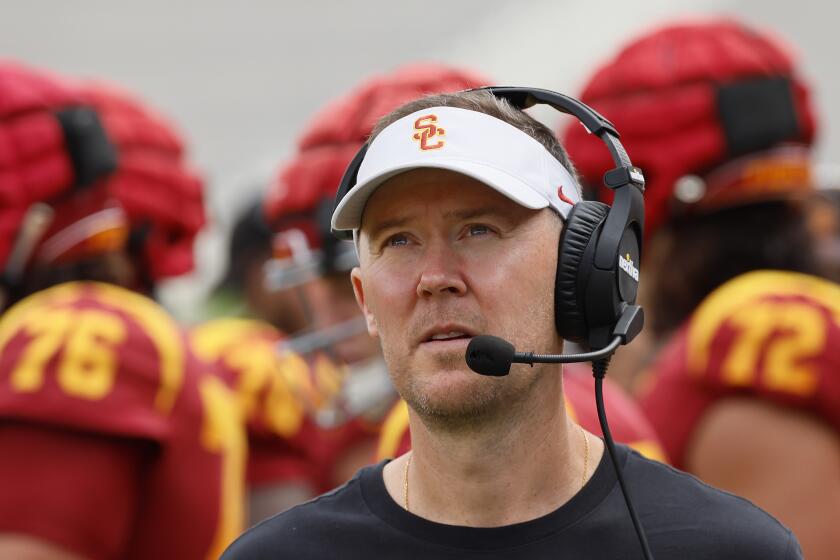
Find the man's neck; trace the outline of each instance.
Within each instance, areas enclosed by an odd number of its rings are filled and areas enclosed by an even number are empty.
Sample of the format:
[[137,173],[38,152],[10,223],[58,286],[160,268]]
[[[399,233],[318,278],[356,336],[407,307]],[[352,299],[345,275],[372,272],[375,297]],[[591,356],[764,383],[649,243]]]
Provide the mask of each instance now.
[[397,503],[404,506],[407,493],[409,511],[430,520],[446,524],[479,527],[503,526],[534,519],[549,513],[564,504],[582,488],[586,463],[586,479],[591,475],[603,452],[601,439],[585,433],[565,415],[560,375],[549,377],[543,387],[538,388],[525,407],[513,407],[509,416],[470,431],[448,432],[426,424],[412,411],[411,416],[412,452],[386,465],[384,473],[386,488]]

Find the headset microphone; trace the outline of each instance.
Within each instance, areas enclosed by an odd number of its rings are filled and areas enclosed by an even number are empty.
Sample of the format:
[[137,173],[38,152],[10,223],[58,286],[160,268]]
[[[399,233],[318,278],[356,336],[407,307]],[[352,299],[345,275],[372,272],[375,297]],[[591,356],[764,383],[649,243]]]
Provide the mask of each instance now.
[[537,363],[556,363],[595,362],[608,358],[619,346],[632,340],[640,331],[643,325],[644,315],[642,307],[628,304],[624,309],[619,320],[612,333],[612,341],[603,348],[591,352],[575,354],[535,354],[531,352],[517,352],[511,343],[501,338],[489,335],[474,336],[468,345],[465,356],[467,364],[473,371],[482,375],[498,377],[508,375],[512,363],[532,364]]
[[468,345],[465,358],[468,365],[474,372],[487,376],[499,377],[508,375],[512,362],[516,361],[516,354],[514,346],[503,338],[487,335],[473,337]]
[[621,343],[621,337],[615,337],[609,345],[601,350],[578,354],[535,354],[531,352],[516,352],[514,346],[504,339],[489,335],[481,335],[473,338],[468,345],[465,357],[467,364],[474,372],[487,376],[499,377],[508,375],[512,363],[530,364],[539,363],[566,363],[594,361],[606,358],[614,352]]

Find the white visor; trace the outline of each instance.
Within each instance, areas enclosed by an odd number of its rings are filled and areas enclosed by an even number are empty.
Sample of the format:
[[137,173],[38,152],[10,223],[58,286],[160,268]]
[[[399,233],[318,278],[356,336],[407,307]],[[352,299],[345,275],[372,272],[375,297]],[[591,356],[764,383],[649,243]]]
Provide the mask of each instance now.
[[580,197],[580,188],[565,167],[534,138],[506,122],[481,112],[451,107],[433,107],[410,114],[389,125],[371,142],[359,169],[356,183],[338,204],[332,217],[332,228],[336,230],[356,230],[360,228],[363,211],[369,198],[382,183],[398,174],[417,168],[439,168],[461,173],[481,182],[526,208],[539,209],[550,207],[565,219]]

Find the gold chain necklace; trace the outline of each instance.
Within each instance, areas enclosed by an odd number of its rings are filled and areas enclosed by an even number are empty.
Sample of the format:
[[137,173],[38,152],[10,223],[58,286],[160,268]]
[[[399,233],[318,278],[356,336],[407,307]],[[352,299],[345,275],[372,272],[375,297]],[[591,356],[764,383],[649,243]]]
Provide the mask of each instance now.
[[590,449],[587,434],[580,424],[578,424],[578,427],[582,436],[583,436],[585,447],[584,461],[584,465],[581,483],[581,491],[585,485],[587,476]]
[[[584,465],[581,482],[581,489],[585,486],[588,470],[588,466],[590,450],[587,433],[578,423],[578,427],[584,441],[585,450],[584,457]],[[413,452],[409,452],[409,456],[404,467],[404,507],[406,511],[410,511],[409,506],[409,484],[408,477],[409,469],[413,456]]]
[[409,490],[408,475],[409,469],[413,455],[413,451],[410,453],[404,469],[404,506],[406,511],[409,511]]

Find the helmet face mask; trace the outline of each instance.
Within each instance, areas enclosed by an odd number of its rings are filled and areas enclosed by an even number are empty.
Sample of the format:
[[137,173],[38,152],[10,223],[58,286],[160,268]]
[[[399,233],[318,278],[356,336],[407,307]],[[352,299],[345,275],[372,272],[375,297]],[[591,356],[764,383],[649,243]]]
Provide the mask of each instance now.
[[319,227],[315,232],[313,224],[306,221],[296,221],[288,227],[277,230],[272,239],[272,258],[266,262],[265,268],[267,289],[276,291],[293,288],[321,276],[340,275],[346,276],[352,268],[359,264],[354,244],[333,239],[328,232]]
[[311,247],[306,235],[300,230],[295,228],[282,231],[275,234],[272,241],[272,258],[265,263],[266,287],[273,291],[279,291],[291,289],[310,281],[320,276],[324,258],[323,251]]
[[294,350],[303,353],[326,349],[347,364],[378,355],[378,347],[368,339],[349,279],[349,272],[358,262],[353,244],[336,240],[320,228],[317,220],[294,219],[286,228],[276,231],[272,240],[272,257],[264,264],[265,285],[282,307],[291,311],[285,320],[284,330],[294,338],[288,343]]
[[271,293],[276,303],[285,310],[283,327],[290,336],[279,343],[280,352],[289,351],[301,355],[312,367],[315,378],[313,382],[318,389],[316,401],[308,404],[312,418],[322,427],[331,428],[360,416],[374,422],[381,419],[393,403],[395,395],[377,340],[368,335],[365,321],[358,309],[348,274],[336,272],[321,274],[316,266],[301,267],[291,263],[286,266],[285,279],[295,278]]
[[[303,265],[293,263],[279,264],[270,261],[265,265],[268,270],[266,277],[273,297],[278,305],[290,311],[285,321],[285,330],[291,337],[285,344],[296,352],[305,354],[324,351],[345,363],[361,362],[379,354],[378,343],[368,335],[364,319],[359,311],[347,272],[322,273],[317,258]],[[279,277],[283,283],[275,282]]]

